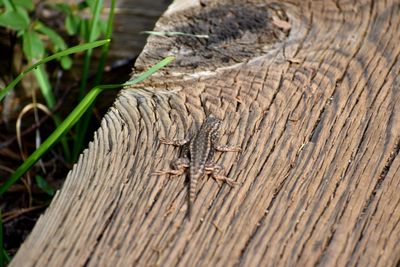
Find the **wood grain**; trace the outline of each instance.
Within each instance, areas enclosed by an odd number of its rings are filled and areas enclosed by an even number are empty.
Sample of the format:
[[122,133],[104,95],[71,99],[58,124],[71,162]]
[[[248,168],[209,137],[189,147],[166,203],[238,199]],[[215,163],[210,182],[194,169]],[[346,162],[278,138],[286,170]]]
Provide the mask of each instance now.
[[[66,182],[15,257],[10,266],[396,266],[400,264],[400,124],[399,87],[400,60],[399,1],[287,1],[276,3],[265,1],[202,1],[177,10],[169,9],[156,25],[156,31],[175,31],[183,28],[186,33],[211,35],[208,40],[181,36],[169,37],[151,36],[135,67],[135,74],[167,55],[176,55],[176,62],[137,87],[123,90],[114,105],[106,115],[94,138],[68,176]],[[207,112],[223,118],[222,143],[239,144],[244,152],[217,154],[216,161],[225,167],[227,175],[242,184],[235,187],[221,186],[208,177],[200,181],[190,222],[186,217],[188,188],[186,179],[149,176],[154,170],[167,168],[170,161],[178,156],[179,149],[159,144],[159,137],[182,138],[199,127]]]

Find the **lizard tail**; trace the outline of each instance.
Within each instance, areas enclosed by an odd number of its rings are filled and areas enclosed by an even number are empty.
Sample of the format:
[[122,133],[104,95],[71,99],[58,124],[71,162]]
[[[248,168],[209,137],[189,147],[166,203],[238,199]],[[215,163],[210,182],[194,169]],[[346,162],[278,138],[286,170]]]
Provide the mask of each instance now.
[[198,179],[191,179],[190,182],[189,199],[189,217],[190,219],[193,207],[196,194],[196,190],[198,181]]

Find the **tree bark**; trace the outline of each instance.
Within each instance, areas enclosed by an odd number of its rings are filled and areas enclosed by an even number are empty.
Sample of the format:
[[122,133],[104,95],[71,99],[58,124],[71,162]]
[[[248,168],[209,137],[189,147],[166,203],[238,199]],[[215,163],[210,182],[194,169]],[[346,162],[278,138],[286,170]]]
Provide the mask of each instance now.
[[[92,142],[69,174],[64,185],[13,260],[10,266],[385,266],[400,265],[400,105],[399,79],[400,1],[309,1],[291,0],[275,2],[264,1],[176,1],[158,22],[154,31],[190,33],[209,37],[185,35],[150,36],[144,50],[135,65],[134,75],[168,55],[175,55],[175,62],[140,85],[122,90],[114,105],[106,115]],[[179,149],[160,144],[159,137],[182,138],[196,131],[206,115],[211,113],[223,120],[221,143],[242,146],[242,153],[216,153],[216,161],[224,166],[226,175],[241,184],[232,188],[225,184],[220,187],[212,178],[204,177],[198,186],[191,219],[187,218],[188,198],[187,176],[174,178],[152,176],[151,172],[168,168],[171,161],[179,156]]]

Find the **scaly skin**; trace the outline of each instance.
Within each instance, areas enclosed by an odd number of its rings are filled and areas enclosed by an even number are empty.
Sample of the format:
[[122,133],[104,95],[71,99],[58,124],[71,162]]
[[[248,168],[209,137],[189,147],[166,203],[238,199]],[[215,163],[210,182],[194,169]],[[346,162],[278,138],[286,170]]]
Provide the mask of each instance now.
[[238,184],[235,181],[223,175],[223,168],[213,162],[213,158],[215,150],[224,152],[231,151],[241,151],[241,147],[218,145],[219,136],[219,132],[221,121],[211,114],[207,118],[197,133],[190,139],[175,140],[161,139],[161,143],[184,147],[183,154],[190,154],[174,161],[172,165],[174,170],[165,170],[153,172],[153,175],[166,175],[164,174],[180,175],[184,173],[185,169],[189,168],[190,180],[189,205],[189,217],[191,212],[195,198],[198,181],[206,174],[211,174],[212,176],[217,182],[222,181],[227,183],[231,186]]

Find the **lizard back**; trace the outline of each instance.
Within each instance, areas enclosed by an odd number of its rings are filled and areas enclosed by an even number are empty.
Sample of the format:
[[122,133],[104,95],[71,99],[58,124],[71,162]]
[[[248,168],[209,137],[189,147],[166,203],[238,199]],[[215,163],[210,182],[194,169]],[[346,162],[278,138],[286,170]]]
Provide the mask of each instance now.
[[191,139],[189,147],[190,155],[190,159],[191,159],[189,168],[190,172],[190,203],[194,202],[198,180],[205,174],[205,169],[207,161],[211,160],[213,153],[213,145],[216,140],[219,136],[220,120],[210,114],[206,119],[200,129],[195,136]]

